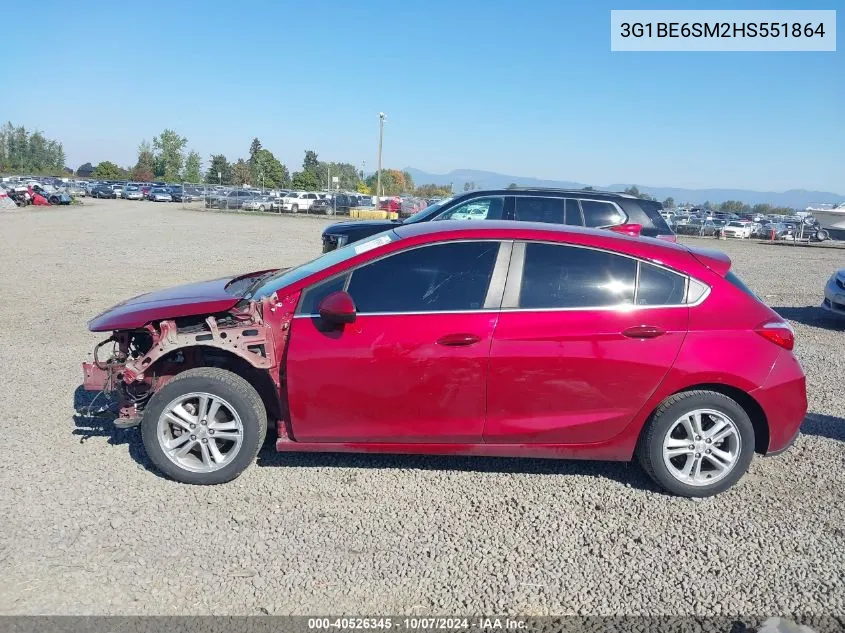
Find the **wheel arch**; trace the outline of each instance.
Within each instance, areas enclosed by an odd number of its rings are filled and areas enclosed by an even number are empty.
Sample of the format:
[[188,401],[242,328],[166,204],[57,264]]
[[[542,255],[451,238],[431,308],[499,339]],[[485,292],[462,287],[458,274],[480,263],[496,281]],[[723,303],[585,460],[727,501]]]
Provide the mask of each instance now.
[[[695,391],[710,391],[719,393],[737,402],[750,418],[755,433],[755,452],[759,454],[766,454],[769,444],[769,426],[767,417],[761,405],[747,392],[731,385],[720,383],[700,383],[686,387],[668,395],[659,403],[654,408],[649,414],[648,420],[665,400],[680,393]],[[640,433],[644,431],[645,425]]]
[[170,372],[168,379],[172,378],[190,369],[201,367],[215,367],[229,371],[241,377],[254,387],[263,403],[267,414],[271,419],[279,419],[281,415],[281,404],[276,386],[269,370],[252,365],[244,358],[228,350],[206,345],[190,345],[176,348],[169,354],[158,359],[149,366],[146,371],[151,372],[166,365],[170,369],[176,366],[168,361],[172,354],[180,352],[187,357],[191,357],[192,362],[186,364],[175,373]]

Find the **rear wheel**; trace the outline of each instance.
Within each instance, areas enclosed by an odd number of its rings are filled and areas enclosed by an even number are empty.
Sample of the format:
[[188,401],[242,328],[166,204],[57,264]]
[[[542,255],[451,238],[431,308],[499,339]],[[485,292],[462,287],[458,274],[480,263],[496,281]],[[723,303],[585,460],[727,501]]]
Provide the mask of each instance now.
[[827,230],[823,229],[819,229],[817,232],[816,236],[819,241],[825,241],[829,238],[829,234]]
[[677,394],[664,401],[653,414],[643,431],[637,449],[637,458],[648,475],[661,487],[674,494],[687,497],[706,497],[720,493],[734,485],[747,470],[754,453],[755,439],[753,426],[747,414],[736,401],[720,393],[709,391],[691,391]]
[[299,205],[295,204],[291,206],[291,212],[294,213],[298,213],[299,209]]
[[141,425],[143,442],[148,455],[155,465],[168,476],[183,483],[206,485],[225,483],[236,478],[253,462],[266,435],[267,419],[263,403],[255,389],[244,378],[223,369],[206,367],[188,370],[180,374],[155,393],[146,407]]

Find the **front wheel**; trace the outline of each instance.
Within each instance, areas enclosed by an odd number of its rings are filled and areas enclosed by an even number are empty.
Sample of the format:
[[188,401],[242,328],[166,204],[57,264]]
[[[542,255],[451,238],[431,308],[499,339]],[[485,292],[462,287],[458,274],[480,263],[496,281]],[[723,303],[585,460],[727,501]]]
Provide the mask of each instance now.
[[147,453],[153,463],[167,476],[184,483],[206,485],[225,483],[238,477],[254,460],[266,436],[267,418],[264,404],[253,386],[236,374],[219,368],[204,367],[188,370],[178,375],[152,396],[146,408],[141,425],[142,438]]
[[830,238],[828,231],[824,229],[819,229],[817,232],[816,236],[819,241],[825,241]]
[[637,458],[646,472],[656,483],[669,492],[683,497],[707,497],[723,492],[735,484],[747,470],[754,453],[755,437],[753,426],[746,412],[736,401],[720,393],[709,391],[688,391],[671,396],[658,407],[644,428],[637,449]]
[[264,205],[259,205],[258,211],[259,210],[260,212],[264,212],[266,209]]
[[291,210],[292,213],[298,213],[299,209],[299,207],[297,204],[293,204],[295,205],[292,205]]

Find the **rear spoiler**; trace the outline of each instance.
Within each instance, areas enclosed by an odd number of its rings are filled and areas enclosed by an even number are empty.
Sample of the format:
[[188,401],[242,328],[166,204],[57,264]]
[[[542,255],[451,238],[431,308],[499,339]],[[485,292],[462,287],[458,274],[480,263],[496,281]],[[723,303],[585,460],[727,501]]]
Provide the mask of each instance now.
[[695,247],[688,247],[689,251],[698,261],[711,270],[722,277],[725,277],[729,271],[732,263],[729,257],[724,253],[716,249]]

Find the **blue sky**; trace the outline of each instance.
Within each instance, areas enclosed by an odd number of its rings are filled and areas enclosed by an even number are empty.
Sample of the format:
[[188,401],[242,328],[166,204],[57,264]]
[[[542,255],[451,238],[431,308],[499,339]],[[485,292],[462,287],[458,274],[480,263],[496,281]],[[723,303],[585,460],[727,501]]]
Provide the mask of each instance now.
[[614,53],[610,52],[610,9],[709,8],[843,8],[843,2],[711,2],[522,0],[341,1],[300,2],[260,0],[218,3],[165,2],[119,3],[93,1],[82,5],[35,1],[28,5],[29,15],[49,15],[50,36],[36,44],[31,29],[5,29],[0,79],[8,88],[0,97],[0,118],[43,131],[64,143],[70,166],[110,159],[124,165],[134,163],[137,144],[168,127],[181,132],[207,163],[210,153],[224,152],[231,160],[245,155],[254,135],[292,170],[299,168],[304,150],[313,148],[322,159],[376,165],[378,111],[387,112],[383,165],[439,172],[467,168],[596,184],[623,183],[687,187],[738,187],[771,190],[805,188],[845,193],[845,50],[840,35],[836,53]]

